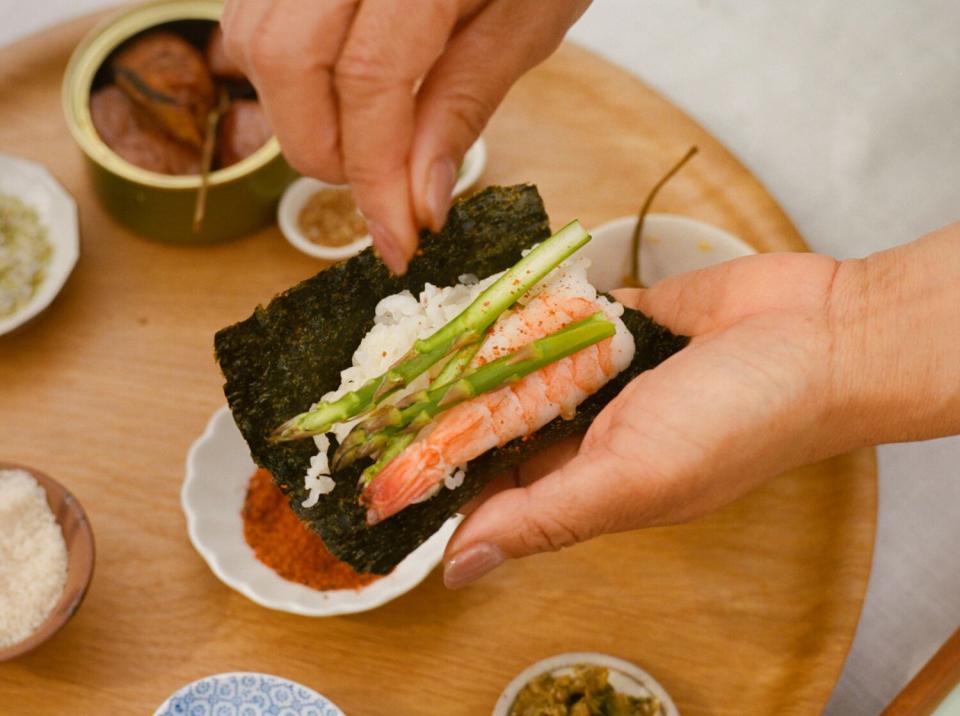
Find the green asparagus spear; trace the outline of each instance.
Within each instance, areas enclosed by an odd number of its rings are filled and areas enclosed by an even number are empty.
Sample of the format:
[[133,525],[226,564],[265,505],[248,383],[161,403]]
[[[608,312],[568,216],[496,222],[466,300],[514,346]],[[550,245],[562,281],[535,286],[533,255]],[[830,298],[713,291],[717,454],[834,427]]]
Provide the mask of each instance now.
[[[341,461],[346,464],[379,452],[385,448],[382,441],[368,440],[368,432],[380,430],[385,427],[400,424],[401,418],[398,407],[389,403],[381,406],[368,418],[350,432],[336,453],[333,466],[334,471],[338,469]],[[431,382],[431,386],[445,385],[458,378],[467,367],[482,345],[482,340],[456,351]],[[412,396],[408,396],[402,403],[409,404]]]
[[411,432],[405,432],[391,438],[386,447],[380,455],[375,463],[367,467],[363,472],[361,476],[361,480],[364,484],[368,484],[383,468],[406,448],[415,439],[415,433]]
[[354,428],[334,457],[334,470],[345,466],[362,457],[378,456],[377,462],[363,474],[370,478],[386,463],[383,458],[392,448],[399,437],[415,436],[425,424],[438,414],[478,395],[498,388],[509,382],[518,380],[535,371],[613,335],[616,327],[600,311],[586,318],[571,324],[555,333],[527,344],[511,354],[466,372],[455,381],[413,394],[393,408],[392,419],[389,423],[365,421]]
[[410,351],[385,373],[369,380],[364,385],[334,401],[318,403],[313,409],[295,416],[278,427],[271,436],[273,442],[294,440],[326,432],[333,424],[351,419],[367,412],[386,397],[407,384],[453,351],[458,351],[480,341],[485,330],[511,305],[565,259],[590,240],[590,236],[577,221],[573,221],[536,247],[483,292],[461,313],[429,337],[416,341]]
[[385,430],[381,430],[373,436],[369,436],[365,430],[358,426],[353,428],[335,452],[330,467],[335,472],[359,459],[381,454],[387,449],[394,435]]
[[431,381],[432,385],[443,385],[450,382],[458,377],[465,370],[480,348],[482,344],[482,340],[465,347],[454,353],[434,379]]

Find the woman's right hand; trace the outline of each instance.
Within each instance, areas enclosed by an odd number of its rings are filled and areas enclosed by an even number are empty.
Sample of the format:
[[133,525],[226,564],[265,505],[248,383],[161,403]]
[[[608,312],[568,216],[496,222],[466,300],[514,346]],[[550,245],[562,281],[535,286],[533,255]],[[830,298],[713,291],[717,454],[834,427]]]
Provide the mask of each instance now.
[[391,271],[403,273],[417,246],[418,229],[425,226],[437,230],[444,222],[460,162],[512,84],[525,72],[548,56],[589,4],[589,0],[373,0],[227,0],[222,19],[227,53],[253,82],[288,161],[302,173],[333,183],[349,182],[368,223],[375,245]]

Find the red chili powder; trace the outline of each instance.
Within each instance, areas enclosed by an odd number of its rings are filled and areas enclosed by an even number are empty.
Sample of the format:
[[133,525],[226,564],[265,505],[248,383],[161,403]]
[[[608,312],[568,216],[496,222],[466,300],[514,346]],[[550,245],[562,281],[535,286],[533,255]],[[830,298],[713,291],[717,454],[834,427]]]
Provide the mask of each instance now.
[[360,574],[347,564],[334,557],[327,549],[319,536],[308,527],[294,514],[281,490],[276,486],[268,470],[260,469],[251,477],[242,511],[245,539],[259,560],[285,579],[303,584],[317,590],[358,589],[378,579],[378,575]]

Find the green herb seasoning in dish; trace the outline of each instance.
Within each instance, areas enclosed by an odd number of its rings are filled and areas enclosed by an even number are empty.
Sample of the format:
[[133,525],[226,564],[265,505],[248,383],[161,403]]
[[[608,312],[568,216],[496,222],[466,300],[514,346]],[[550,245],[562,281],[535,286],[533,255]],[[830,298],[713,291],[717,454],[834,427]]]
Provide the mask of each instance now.
[[532,680],[520,691],[511,707],[509,716],[658,716],[662,713],[659,700],[653,696],[636,697],[618,692],[609,682],[609,672],[607,668],[583,664],[575,666],[561,674],[547,673]]
[[41,222],[36,211],[16,197],[0,193],[0,318],[13,314],[27,304],[42,281],[51,256],[51,247],[47,239],[47,229]]

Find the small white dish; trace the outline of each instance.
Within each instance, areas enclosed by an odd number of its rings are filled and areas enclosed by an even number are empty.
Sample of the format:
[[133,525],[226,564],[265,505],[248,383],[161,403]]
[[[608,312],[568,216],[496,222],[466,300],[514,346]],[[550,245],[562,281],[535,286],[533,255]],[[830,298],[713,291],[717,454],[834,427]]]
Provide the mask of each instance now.
[[[671,275],[699,269],[736,258],[757,253],[755,249],[741,239],[717,227],[685,216],[653,213],[645,218],[640,254],[640,272],[643,285],[650,286]],[[624,286],[631,267],[632,236],[636,221],[635,215],[608,221],[590,231],[593,239],[577,253],[592,259],[587,278],[598,290],[607,291]]]
[[306,686],[278,676],[253,672],[230,672],[208,676],[190,683],[175,692],[154,712],[154,716],[191,716],[195,715],[216,716],[267,716],[273,714],[282,714],[286,716],[345,716],[343,712],[327,698]]
[[204,432],[192,445],[187,455],[186,476],[181,492],[181,504],[186,516],[190,541],[217,577],[227,585],[264,607],[302,615],[319,617],[368,611],[398,597],[418,585],[441,561],[446,544],[456,527],[459,518],[452,518],[434,535],[405,559],[389,574],[358,590],[319,591],[284,579],[258,560],[244,538],[241,512],[249,481],[257,468],[227,406],[223,406],[213,414]]
[[367,234],[348,244],[341,246],[331,246],[315,243],[307,238],[299,228],[298,217],[307,200],[317,191],[327,188],[344,188],[344,185],[333,185],[311,177],[300,177],[291,183],[283,193],[277,211],[278,224],[286,240],[301,252],[313,257],[329,261],[340,261],[351,257],[372,245],[372,237]]
[[679,712],[669,695],[657,681],[647,672],[630,662],[605,654],[593,652],[574,652],[553,656],[535,663],[524,670],[513,679],[499,697],[493,710],[492,716],[508,716],[511,707],[518,694],[528,682],[546,673],[553,673],[559,676],[569,671],[572,666],[584,664],[605,667],[609,670],[609,683],[619,692],[638,697],[653,695],[661,702],[661,716],[679,716]]
[[50,260],[42,281],[27,304],[13,314],[0,319],[0,335],[10,332],[35,317],[50,305],[62,288],[79,258],[79,235],[76,203],[72,197],[43,165],[26,159],[0,153],[0,193],[14,196],[36,210],[41,222],[47,229],[47,237],[52,249]]
[[[372,244],[372,237],[368,234],[347,245],[336,247],[327,246],[310,241],[299,229],[298,218],[301,210],[309,197],[317,191],[326,188],[341,188],[345,185],[334,185],[309,177],[301,177],[290,184],[285,191],[278,206],[277,215],[279,227],[287,240],[296,248],[307,255],[324,260],[337,261],[352,257]],[[465,155],[453,191],[453,198],[461,195],[476,183],[485,168],[487,160],[487,150],[485,141],[481,136],[470,148]]]

